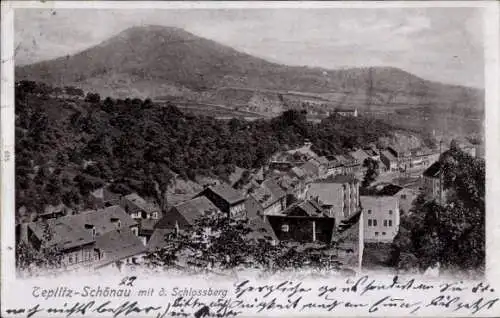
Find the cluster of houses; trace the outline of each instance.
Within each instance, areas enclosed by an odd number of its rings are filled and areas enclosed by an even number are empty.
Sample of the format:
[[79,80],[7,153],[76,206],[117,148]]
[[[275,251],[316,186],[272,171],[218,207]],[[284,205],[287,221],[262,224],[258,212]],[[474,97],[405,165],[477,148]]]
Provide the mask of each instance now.
[[425,181],[424,191],[430,195],[441,196],[440,169],[434,153],[427,151],[402,152],[392,146],[381,151],[373,147],[330,157],[317,156],[311,149],[311,144],[307,142],[304,146],[275,155],[268,165],[250,174],[249,181],[242,185],[235,179],[227,183],[220,183],[208,186],[188,199],[164,211],[156,204],[149,202],[135,193],[124,195],[111,192],[107,187],[98,189],[90,194],[91,210],[74,213],[61,206],[46,208],[37,221],[24,224],[19,237],[29,243],[36,250],[55,249],[62,254],[61,267],[86,266],[91,268],[114,267],[124,264],[139,264],[145,254],[167,246],[169,237],[194,226],[197,219],[203,216],[220,215],[235,219],[246,219],[252,231],[246,238],[256,240],[265,239],[275,244],[281,241],[304,243],[335,243],[335,256],[342,258],[345,264],[354,269],[360,269],[365,243],[391,243],[398,232],[401,212],[409,210],[419,191],[388,183],[375,186],[369,193],[361,195],[359,178],[354,174],[360,171],[362,162],[368,158],[378,161],[391,170],[420,165],[427,168],[423,174]]

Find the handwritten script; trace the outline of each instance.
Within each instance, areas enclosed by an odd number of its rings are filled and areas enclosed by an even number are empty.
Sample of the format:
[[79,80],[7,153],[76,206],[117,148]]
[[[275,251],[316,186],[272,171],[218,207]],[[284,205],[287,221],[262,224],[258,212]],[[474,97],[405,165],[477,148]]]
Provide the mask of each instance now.
[[414,278],[403,278],[396,276],[389,279],[377,279],[367,276],[333,281],[308,282],[287,280],[271,283],[264,283],[246,280],[228,284],[227,289],[208,286],[183,286],[166,284],[162,286],[151,286],[151,280],[134,277],[126,277],[113,286],[89,285],[76,287],[68,286],[33,286],[29,297],[23,298],[30,305],[20,304],[6,308],[2,315],[6,317],[38,317],[57,316],[62,317],[85,316],[128,317],[143,316],[160,318],[167,317],[228,317],[244,315],[284,315],[302,312],[314,314],[327,313],[365,315],[369,314],[378,315],[392,313],[404,315],[417,315],[427,313],[447,315],[452,314],[460,316],[498,313],[498,299],[495,289],[486,282],[469,282],[461,281],[428,283]]

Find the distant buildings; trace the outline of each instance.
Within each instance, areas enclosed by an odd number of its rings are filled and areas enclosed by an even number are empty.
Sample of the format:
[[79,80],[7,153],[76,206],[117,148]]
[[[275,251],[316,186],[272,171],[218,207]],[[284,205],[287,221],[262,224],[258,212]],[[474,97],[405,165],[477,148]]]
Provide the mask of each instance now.
[[357,109],[346,109],[336,108],[333,113],[336,114],[343,116],[350,117],[358,117],[358,113]]
[[121,205],[123,206],[125,210],[132,218],[137,219],[159,219],[161,212],[159,207],[145,200],[136,193],[132,193],[122,197],[121,201]]
[[274,180],[267,180],[263,181],[261,185],[253,190],[250,194],[260,206],[262,210],[263,215],[270,215],[277,214],[282,211],[286,208],[286,193]]

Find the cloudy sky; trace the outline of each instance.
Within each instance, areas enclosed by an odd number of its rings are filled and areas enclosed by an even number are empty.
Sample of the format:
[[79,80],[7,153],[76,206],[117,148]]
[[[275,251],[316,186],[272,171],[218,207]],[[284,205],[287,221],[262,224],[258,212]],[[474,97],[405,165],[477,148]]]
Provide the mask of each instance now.
[[401,68],[429,80],[479,87],[483,87],[484,61],[483,52],[482,11],[472,8],[404,8],[354,9],[325,8],[319,9],[258,9],[152,10],[148,9],[126,10],[60,9],[56,11],[37,9],[16,9],[15,14],[15,41],[18,46],[15,63],[24,64],[74,53],[94,45],[131,26],[149,24],[181,27],[193,33],[233,47],[241,51],[276,62],[292,65],[305,65],[332,68],[363,66],[392,66]]

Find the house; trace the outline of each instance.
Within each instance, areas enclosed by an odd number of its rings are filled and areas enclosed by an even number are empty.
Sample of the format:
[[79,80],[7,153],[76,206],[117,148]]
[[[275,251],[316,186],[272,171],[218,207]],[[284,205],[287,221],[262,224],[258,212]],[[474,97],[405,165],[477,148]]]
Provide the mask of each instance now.
[[219,208],[212,203],[206,196],[199,196],[177,205],[171,208],[155,225],[155,229],[168,229],[179,230],[188,228],[193,226],[196,224],[196,220],[204,216],[216,215],[222,213]]
[[274,180],[266,179],[259,187],[255,188],[251,192],[250,196],[258,202],[261,207],[263,211],[263,215],[275,214],[280,212],[286,208],[286,193]]
[[333,111],[334,114],[337,114],[341,116],[352,117],[358,117],[358,112],[356,108],[354,109],[353,109],[338,108]]
[[155,228],[146,246],[146,247],[149,252],[153,252],[161,249],[168,246],[170,243],[170,239],[174,237],[176,233],[176,230],[171,228]]
[[317,167],[317,172],[319,177],[324,177],[327,175],[328,169],[329,161],[325,156],[321,156],[321,157],[311,159],[311,160],[308,161]]
[[96,269],[101,269],[105,267],[117,268],[120,269],[121,265],[140,265],[142,258],[147,250],[146,246],[142,243],[141,239],[134,234],[130,229],[124,228],[126,229],[119,229],[105,233],[97,237],[95,245],[100,254],[100,259],[93,267]]
[[361,166],[361,163],[354,158],[346,154],[343,155],[339,154],[334,156],[335,159],[342,164],[343,168],[342,169],[342,173],[345,174],[355,173],[359,171]]
[[196,197],[204,196],[208,199],[221,211],[227,216],[235,218],[245,218],[245,197],[239,192],[226,184],[223,183],[218,185],[208,187],[198,194]]
[[365,242],[370,242],[391,243],[399,230],[400,217],[399,202],[399,198],[392,196],[359,196],[364,213],[364,238]]
[[119,205],[121,200],[122,196],[121,194],[115,193],[109,190],[109,187],[105,186],[107,187],[102,187],[90,193],[90,201],[92,205],[95,209],[99,209],[104,208],[110,206]]
[[359,150],[349,152],[349,156],[350,156],[360,163],[362,166],[364,162],[369,156],[364,150],[360,149],[357,149]]
[[[280,178],[276,180],[277,184],[285,191],[287,195],[290,195],[294,197],[299,200],[303,200],[305,197],[307,189],[307,184],[302,179],[290,177],[289,175],[285,175],[280,177]],[[288,204],[288,200],[286,203]]]
[[364,148],[363,151],[372,159],[376,161],[380,161],[380,154],[378,150],[374,147],[370,147],[368,148]]
[[456,138],[451,141],[450,145],[450,149],[452,149],[456,148],[474,157],[476,156],[476,147],[467,140],[464,138]]
[[371,195],[384,196],[390,196],[398,198],[399,202],[400,215],[410,210],[412,206],[413,202],[419,194],[418,190],[393,184],[386,184],[377,186],[376,191]]
[[320,171],[319,166],[318,166],[310,161],[308,161],[300,166],[299,168],[303,171],[305,172],[306,179],[313,179],[319,177],[320,173]]
[[125,196],[121,198],[121,204],[125,210],[132,218],[137,219],[159,219],[161,214],[160,208],[156,205],[146,201],[136,193],[132,193]]
[[398,169],[405,171],[410,168],[411,168],[412,155],[411,151],[402,147],[396,145],[392,145],[388,147],[387,148],[387,149],[397,160]]
[[97,238],[113,231],[129,231],[136,236],[138,235],[138,224],[119,206],[113,206],[102,209],[86,211],[81,213],[58,218],[35,222],[28,225],[28,240],[32,247],[38,251],[50,249],[56,249],[61,255],[61,266],[88,265],[104,259],[105,254],[96,244]]
[[328,211],[329,216],[333,217],[338,221],[346,219],[353,215],[359,211],[359,180],[352,175],[338,175],[336,176],[331,176],[325,179],[316,181],[310,184],[307,191],[306,196],[307,199],[316,201],[326,211]]
[[[414,168],[427,168],[436,160],[436,153],[434,153],[431,149],[424,147],[420,147],[422,148],[416,148],[411,150],[412,156],[411,163],[411,167]],[[438,154],[437,154],[438,157],[440,155]]]
[[337,252],[337,256],[344,265],[358,272],[361,271],[364,248],[364,212],[360,210],[348,218],[338,223],[333,233],[332,240],[335,244]]
[[155,227],[155,226],[159,220],[155,219],[138,219],[139,225],[139,230],[138,235],[144,245],[148,245],[147,244],[151,237],[154,231]]
[[339,161],[332,156],[331,156],[329,157],[328,158],[328,162],[326,176],[330,176],[335,175],[342,174],[344,167],[343,163]]
[[307,177],[307,172],[302,169],[303,168],[298,167],[294,167],[290,169],[288,173],[292,178],[296,178],[301,180],[305,180]]
[[313,158],[317,158],[318,156],[315,152],[311,150],[312,144],[310,141],[307,140],[303,143],[305,144],[301,147],[290,150],[287,151],[287,153],[292,155],[296,154],[300,155],[304,155],[306,159],[307,157],[308,159]]
[[387,150],[384,150],[380,152],[380,158],[381,162],[385,165],[387,170],[390,171],[397,171],[398,167],[398,163],[397,159],[392,153]]
[[299,202],[293,204],[278,215],[267,216],[268,219],[277,237],[281,241],[310,242],[318,242],[330,243],[335,224],[335,219],[317,203],[311,200]]
[[427,197],[436,199],[442,202],[446,197],[446,192],[443,188],[442,173],[441,164],[438,160],[423,172],[424,183],[423,184],[423,192]]
[[46,220],[49,219],[54,218],[58,218],[72,213],[72,209],[68,208],[64,203],[60,203],[58,206],[50,205],[45,206],[44,210],[42,213],[38,213],[37,215],[38,219]]
[[279,241],[263,210],[261,206],[253,197],[249,197],[245,202],[247,213],[248,226],[252,231],[246,235],[246,239],[262,240],[261,239],[267,240],[274,245],[278,243]]

